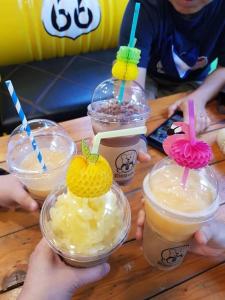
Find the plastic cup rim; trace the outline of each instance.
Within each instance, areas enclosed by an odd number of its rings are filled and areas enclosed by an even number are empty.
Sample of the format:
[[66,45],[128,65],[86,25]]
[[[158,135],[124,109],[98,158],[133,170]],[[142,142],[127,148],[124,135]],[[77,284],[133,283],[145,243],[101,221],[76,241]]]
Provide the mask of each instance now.
[[[27,122],[30,124],[35,123],[41,121],[46,121],[52,124],[53,125],[62,128],[64,132],[65,131],[66,135],[58,134],[58,135],[63,137],[69,140],[70,139],[72,143],[71,142],[72,147],[71,151],[71,155],[67,157],[67,159],[62,163],[56,167],[52,168],[50,169],[52,170],[48,170],[45,172],[44,173],[42,169],[40,171],[26,170],[22,170],[16,167],[12,166],[9,162],[9,156],[7,152],[7,156],[6,161],[9,167],[9,171],[15,174],[23,176],[31,175],[35,176],[36,175],[41,175],[41,176],[50,174],[56,171],[66,165],[67,165],[73,155],[77,153],[77,148],[75,143],[66,132],[63,127],[53,121],[46,119],[34,119]],[[20,124],[14,129],[10,135],[10,138],[14,133],[15,131],[22,127],[22,124]]]
[[[92,103],[90,103],[87,108],[88,112],[87,113],[88,116],[97,121],[102,123],[113,124],[120,124],[124,125],[126,124],[137,123],[141,121],[145,121],[149,118],[150,112],[150,108],[147,106],[149,105],[145,105],[146,109],[146,112],[137,114],[135,118],[129,117],[129,118],[113,120],[105,120],[107,119],[107,115],[105,114],[103,118],[102,113],[96,112],[91,108]],[[117,116],[109,115],[109,119],[115,117]]]
[[[44,223],[44,212],[46,207],[48,203],[51,199],[49,198],[51,197],[53,193],[51,193],[45,200],[40,213],[40,227],[42,234],[45,238],[48,244],[53,250],[55,252],[64,258],[67,259],[77,262],[83,263],[88,262],[96,261],[102,258],[107,257],[123,244],[123,242],[126,238],[129,232],[129,231],[131,224],[131,211],[130,206],[128,200],[126,202],[127,208],[128,206],[127,213],[128,213],[127,218],[126,227],[125,227],[123,236],[116,240],[113,245],[107,252],[101,253],[101,251],[100,250],[98,254],[92,255],[83,255],[78,253],[73,256],[73,254],[66,253],[57,248],[53,242],[47,238],[48,236],[46,233],[46,229]],[[121,190],[118,189],[118,186],[114,181],[112,187],[114,187],[119,193],[123,197],[127,198],[126,197]],[[65,184],[60,186],[54,191],[66,188]]]
[[187,213],[185,213],[179,212],[170,208],[167,208],[162,206],[158,204],[148,186],[148,181],[150,177],[151,172],[149,172],[145,177],[143,183],[143,188],[144,194],[148,201],[158,212],[176,220],[189,223],[194,223],[199,222],[197,223],[205,222],[209,220],[213,217],[217,210],[219,206],[219,200],[218,189],[216,192],[215,199],[210,206],[199,212]]

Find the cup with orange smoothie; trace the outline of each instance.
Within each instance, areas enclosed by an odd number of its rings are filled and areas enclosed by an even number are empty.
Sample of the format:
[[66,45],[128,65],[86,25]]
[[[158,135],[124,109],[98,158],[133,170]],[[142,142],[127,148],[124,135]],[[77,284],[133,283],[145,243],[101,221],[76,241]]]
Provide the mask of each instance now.
[[41,210],[40,223],[41,230],[49,245],[67,264],[76,267],[91,267],[106,261],[111,254],[123,243],[127,236],[130,228],[131,218],[130,206],[126,197],[118,185],[112,182],[112,171],[107,161],[101,155],[92,154],[88,151],[83,150],[83,155],[76,155],[71,162],[67,172],[66,181],[66,185],[60,186],[48,196]]
[[206,222],[213,218],[219,206],[218,186],[216,177],[210,166],[195,170],[190,170],[185,188],[181,183],[181,178],[184,169],[175,162],[167,158],[154,165],[154,167],[145,178],[143,184],[146,217],[144,226],[143,245],[144,256],[151,265],[160,269],[167,270],[173,269],[181,264],[188,250],[194,233]]
[[72,157],[76,152],[76,147],[73,141],[63,128],[52,121],[43,119],[38,119],[36,120],[32,120],[28,122],[31,128],[33,134],[42,154],[45,163],[48,171],[43,171],[40,164],[37,159],[36,154],[33,150],[30,140],[24,130],[22,125],[19,126],[11,133],[8,145],[7,158],[8,170],[17,177],[27,188],[32,197],[42,204],[45,199],[54,188],[65,181],[66,171]]

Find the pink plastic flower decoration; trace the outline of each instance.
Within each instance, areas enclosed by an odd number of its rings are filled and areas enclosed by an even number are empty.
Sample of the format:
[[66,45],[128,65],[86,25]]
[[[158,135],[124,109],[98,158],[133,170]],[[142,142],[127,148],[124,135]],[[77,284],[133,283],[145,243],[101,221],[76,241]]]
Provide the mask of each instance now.
[[181,139],[183,140],[178,140],[172,145],[170,153],[170,157],[176,161],[180,166],[186,167],[190,169],[196,169],[204,167],[208,165],[210,160],[212,159],[212,153],[211,149],[208,144],[202,141],[198,140],[193,144],[191,144],[189,140]]

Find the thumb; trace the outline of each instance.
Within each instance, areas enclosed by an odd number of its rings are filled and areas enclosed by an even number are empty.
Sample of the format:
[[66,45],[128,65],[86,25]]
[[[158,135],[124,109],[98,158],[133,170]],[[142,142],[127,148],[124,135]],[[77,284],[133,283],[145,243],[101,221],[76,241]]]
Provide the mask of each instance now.
[[147,153],[143,152],[145,151],[139,150],[138,155],[138,161],[143,162],[149,162],[151,160],[151,156]]
[[81,269],[77,270],[77,269],[74,270],[76,278],[78,277],[78,286],[80,287],[86,284],[92,283],[101,279],[105,276],[107,275],[110,270],[110,266],[108,263],[104,263],[95,267],[86,269]]
[[168,111],[168,117],[171,117],[175,112],[179,106],[180,105],[180,101],[176,101],[175,103],[169,106]]
[[182,109],[183,113],[183,120],[185,123],[189,123],[189,120],[188,111],[185,107],[185,109]]
[[29,211],[34,211],[38,209],[38,205],[37,203],[29,194],[24,188],[20,188],[16,195],[15,196],[15,201],[19,204],[25,209]]
[[225,228],[225,223],[218,221],[213,221],[203,226],[200,230],[195,233],[195,238],[197,242],[201,244],[210,246],[214,248],[220,248],[218,249],[224,248],[225,250],[225,234],[224,236]]

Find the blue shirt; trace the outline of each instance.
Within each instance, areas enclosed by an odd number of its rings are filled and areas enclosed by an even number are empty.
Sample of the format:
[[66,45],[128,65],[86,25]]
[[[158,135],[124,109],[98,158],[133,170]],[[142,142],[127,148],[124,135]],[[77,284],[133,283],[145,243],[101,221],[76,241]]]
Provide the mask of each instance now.
[[177,12],[168,0],[129,0],[123,20],[121,29],[120,40],[120,44],[124,45],[128,44],[135,2],[141,2],[141,7],[136,34],[137,41],[136,45],[142,52],[139,67],[147,68],[150,75],[161,78],[166,78],[174,81],[199,80],[203,80],[209,73],[211,62],[217,57],[219,65],[225,67],[225,0],[214,0],[196,13],[191,15],[184,15]]

